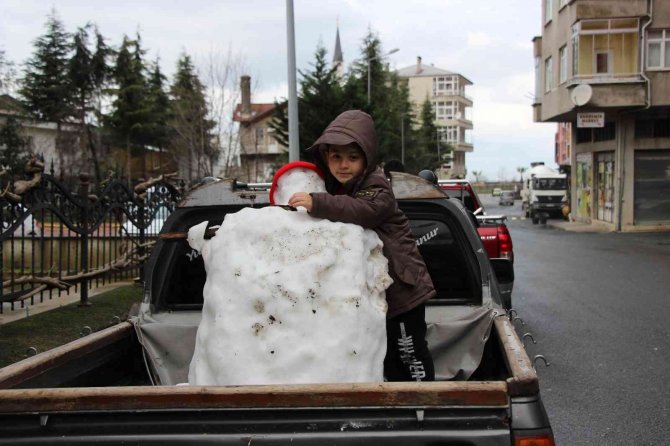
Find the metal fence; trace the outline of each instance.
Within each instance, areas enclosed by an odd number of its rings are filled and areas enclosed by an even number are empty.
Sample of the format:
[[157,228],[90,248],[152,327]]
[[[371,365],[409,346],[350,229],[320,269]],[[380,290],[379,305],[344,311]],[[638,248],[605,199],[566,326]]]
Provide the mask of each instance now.
[[36,173],[31,181],[13,183],[15,193],[8,188],[0,195],[0,268],[1,272],[0,313],[8,306],[14,311],[15,305],[35,304],[65,293],[80,292],[80,305],[88,305],[89,290],[95,287],[141,276],[143,264],[165,219],[174,210],[183,190],[162,177],[142,183],[132,190],[121,180],[110,180],[99,195],[91,194],[88,176],[81,175],[78,190],[69,192],[53,175]]

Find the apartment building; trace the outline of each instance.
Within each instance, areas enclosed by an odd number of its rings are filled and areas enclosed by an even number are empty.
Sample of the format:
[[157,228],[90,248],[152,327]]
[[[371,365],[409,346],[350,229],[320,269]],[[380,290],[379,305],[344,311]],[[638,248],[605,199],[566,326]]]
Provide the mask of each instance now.
[[534,38],[535,82],[534,121],[540,122],[570,123],[571,209],[572,218],[578,221],[601,224],[617,231],[670,230],[670,2],[666,0],[542,0],[542,35]]
[[[446,149],[447,144],[451,145],[454,149],[452,158],[447,155],[447,151],[435,154],[442,158],[443,162],[437,173],[439,178],[464,178],[466,174],[466,164],[465,153],[473,151],[471,109],[473,101],[466,93],[466,87],[471,86],[472,82],[460,74],[435,67],[422,64],[422,58],[417,56],[417,64],[397,70],[397,75],[407,81],[410,99],[414,107],[414,116],[420,116],[421,107],[427,98],[431,101],[435,112],[435,123],[438,128],[439,139]],[[440,145],[436,144],[436,152],[440,151]]]
[[239,180],[254,182],[271,182],[274,171],[286,160],[288,148],[278,143],[272,135],[273,130],[269,125],[275,109],[275,103],[251,103],[250,76],[241,76],[241,103],[236,106],[233,119],[240,124],[239,131],[239,146],[240,166],[238,176]]

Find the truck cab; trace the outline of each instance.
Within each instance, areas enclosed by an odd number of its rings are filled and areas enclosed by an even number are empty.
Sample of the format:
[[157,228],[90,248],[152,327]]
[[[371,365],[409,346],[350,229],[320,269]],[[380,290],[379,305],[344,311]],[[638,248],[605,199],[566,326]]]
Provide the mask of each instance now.
[[522,202],[522,208],[525,212],[525,216],[531,218],[533,225],[552,216],[562,216],[562,209],[567,195],[567,175],[543,165],[538,165],[524,172],[523,177],[523,188],[521,192]]

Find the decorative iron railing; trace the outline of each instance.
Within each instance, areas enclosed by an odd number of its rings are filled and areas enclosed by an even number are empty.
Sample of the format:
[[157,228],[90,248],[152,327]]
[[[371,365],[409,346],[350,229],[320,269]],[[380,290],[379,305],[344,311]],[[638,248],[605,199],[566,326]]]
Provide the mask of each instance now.
[[142,266],[165,219],[173,211],[183,192],[183,188],[170,181],[170,176],[156,178],[140,184],[132,190],[121,180],[110,180],[99,194],[91,194],[87,175],[80,176],[79,191],[70,192],[52,175],[35,172],[32,180],[15,182],[0,194],[0,272],[1,276],[0,297],[0,314],[6,304],[13,310],[18,303],[22,306],[58,296],[64,293],[79,292],[81,305],[89,305],[89,288],[142,276]]

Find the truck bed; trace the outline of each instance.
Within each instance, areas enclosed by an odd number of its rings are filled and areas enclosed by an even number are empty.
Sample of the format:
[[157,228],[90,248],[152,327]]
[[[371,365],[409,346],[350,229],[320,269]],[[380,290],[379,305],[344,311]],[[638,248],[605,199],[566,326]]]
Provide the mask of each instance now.
[[[142,374],[142,370],[131,365],[138,362],[135,332],[131,324],[125,322],[0,370],[0,406],[0,444],[22,444],[17,439],[32,444],[54,444],[60,439],[72,444],[136,442],[186,443],[206,440],[222,444],[238,444],[242,437],[250,443],[279,444],[337,440],[337,444],[370,444],[376,440],[391,444],[428,444],[435,441],[459,440],[465,444],[510,444],[510,411],[515,397],[531,397],[537,394],[537,378],[508,319],[499,315],[495,320],[482,365],[475,374],[477,380],[427,382],[205,387],[130,385],[145,380],[147,376],[110,376],[105,372],[120,361],[127,363],[126,372]],[[129,385],[104,387],[83,387],[92,373],[99,380],[106,376],[112,384],[121,382]],[[487,368],[487,359],[491,354],[505,357],[505,369]],[[94,369],[78,369],[75,364],[98,364]],[[54,387],[39,387],[48,382]],[[53,382],[59,376],[62,382]]]

